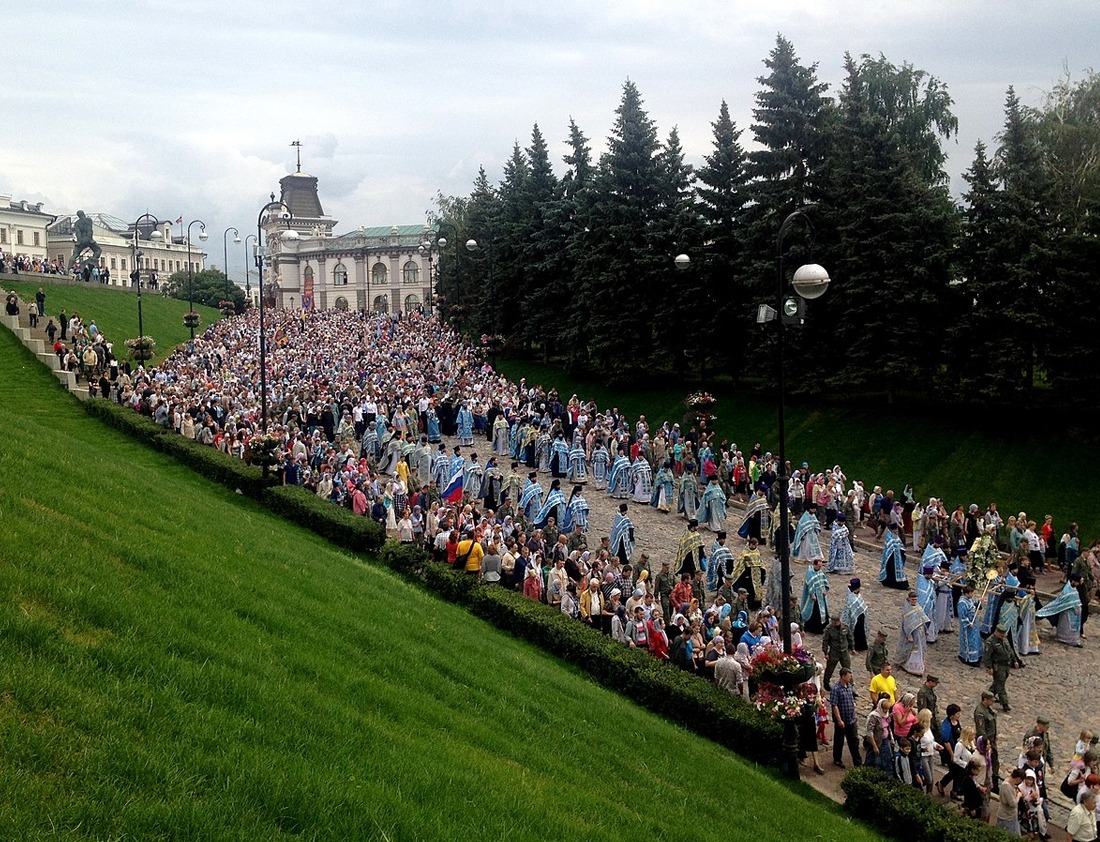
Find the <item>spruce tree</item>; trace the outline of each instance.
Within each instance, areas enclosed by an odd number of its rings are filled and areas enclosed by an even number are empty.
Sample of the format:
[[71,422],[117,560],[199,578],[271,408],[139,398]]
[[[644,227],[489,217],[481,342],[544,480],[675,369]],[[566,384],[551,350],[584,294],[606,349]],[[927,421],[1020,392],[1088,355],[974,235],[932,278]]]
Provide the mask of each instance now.
[[715,307],[703,316],[720,327],[721,341],[708,343],[708,351],[714,355],[714,362],[737,379],[742,369],[749,339],[749,315],[751,304],[746,276],[745,237],[742,218],[748,198],[747,183],[747,156],[740,142],[741,132],[731,120],[727,103],[723,100],[717,120],[713,123],[714,151],[705,158],[705,165],[697,170],[698,212],[703,221],[701,242],[685,243],[693,266],[698,266]]
[[649,374],[654,348],[654,308],[667,260],[666,254],[655,254],[652,249],[653,224],[662,174],[656,127],[644,109],[638,88],[628,80],[624,85],[616,120],[592,187],[592,198],[586,231],[578,238],[583,249],[577,270],[579,301],[589,309],[583,337],[585,346],[576,350],[585,357],[590,368],[614,382],[637,381]]
[[[927,133],[938,131],[915,85],[921,74],[880,61],[844,57],[846,70],[827,174],[822,184],[825,198],[818,210],[820,255],[833,280],[828,296],[810,305],[804,345],[807,361],[802,371],[836,390],[884,391],[891,399],[900,392],[928,393],[939,374],[944,321],[942,307],[952,275],[951,257],[955,239],[956,217],[940,171],[927,169]],[[877,91],[902,89],[909,84],[910,95],[883,99]]]

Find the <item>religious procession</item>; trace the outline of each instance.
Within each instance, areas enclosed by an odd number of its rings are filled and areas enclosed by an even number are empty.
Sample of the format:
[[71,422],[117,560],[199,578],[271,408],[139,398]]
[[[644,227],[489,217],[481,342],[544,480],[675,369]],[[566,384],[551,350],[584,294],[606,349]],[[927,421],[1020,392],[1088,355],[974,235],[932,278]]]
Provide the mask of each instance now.
[[[656,422],[521,380],[515,384],[495,371],[475,348],[432,316],[275,311],[269,355],[272,424],[261,433],[252,313],[219,322],[156,367],[119,374],[110,396],[183,434],[249,461],[265,454],[283,479],[384,525],[391,539],[424,547],[457,569],[545,603],[631,648],[639,648],[747,698],[775,718],[798,718],[802,761],[817,774],[827,773],[817,754],[831,747],[833,766],[873,764],[927,792],[955,798],[969,815],[1006,824],[1010,781],[1018,832],[1044,836],[1050,809],[1047,778],[1065,774],[1075,802],[1099,785],[1095,740],[1077,719],[1085,710],[1068,704],[1046,713],[1050,700],[1012,687],[1040,653],[1080,670],[1085,627],[1100,568],[1100,540],[1083,551],[1074,524],[1058,539],[1049,516],[1039,530],[1023,511],[1002,521],[996,505],[949,508],[936,497],[923,504],[909,485],[900,494],[848,478],[839,464],[824,470],[780,461],[758,443],[746,448],[712,434],[711,395],[688,395],[684,417]],[[792,627],[781,630],[783,591],[778,545],[780,481],[788,482]],[[998,716],[1012,716],[1022,691],[1035,725],[998,737]],[[1085,750],[1056,758],[1049,747],[1052,720],[1063,737],[1080,732]],[[955,700],[941,710],[936,691],[943,674]],[[866,671],[866,692],[855,687],[859,658]],[[1040,600],[1039,581],[1056,596]]]

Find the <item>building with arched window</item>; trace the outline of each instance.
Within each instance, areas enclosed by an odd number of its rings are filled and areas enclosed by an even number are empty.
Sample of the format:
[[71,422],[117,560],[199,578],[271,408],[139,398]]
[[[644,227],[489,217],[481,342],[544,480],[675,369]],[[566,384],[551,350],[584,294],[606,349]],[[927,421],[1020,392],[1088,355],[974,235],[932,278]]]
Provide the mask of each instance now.
[[333,234],[337,222],[324,214],[317,189],[317,178],[298,171],[280,180],[281,199],[291,210],[290,226],[299,236],[298,241],[284,240],[280,237],[287,225],[277,218],[264,225],[265,240],[271,255],[271,265],[265,276],[265,296],[279,306],[309,309],[352,309],[377,312],[396,313],[431,308],[430,263],[419,247],[426,238],[435,241],[434,231],[421,224],[368,227],[360,227],[345,234]]

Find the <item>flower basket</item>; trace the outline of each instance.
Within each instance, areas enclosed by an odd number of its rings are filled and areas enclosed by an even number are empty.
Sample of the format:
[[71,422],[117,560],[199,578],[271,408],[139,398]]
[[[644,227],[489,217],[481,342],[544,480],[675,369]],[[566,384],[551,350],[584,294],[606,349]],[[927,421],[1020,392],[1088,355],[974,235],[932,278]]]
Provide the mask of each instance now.
[[190,311],[184,314],[183,321],[184,326],[188,328],[194,328],[198,327],[201,321],[201,317],[199,313]]
[[759,682],[786,688],[792,688],[808,681],[813,677],[816,666],[812,654],[805,649],[797,647],[789,654],[784,653],[781,648],[775,645],[770,645],[757,650],[753,658],[753,674]]
[[683,421],[688,424],[712,424],[718,417],[709,411],[717,401],[713,395],[704,391],[698,391],[690,394],[684,399],[684,403],[687,408]]
[[812,679],[816,668],[811,664],[806,664],[793,671],[768,667],[760,667],[754,674],[758,681],[762,683],[769,683],[787,689],[791,689]]
[[252,436],[247,442],[252,464],[267,468],[278,463],[278,451],[281,445],[281,440],[277,437],[270,434],[258,434]]
[[154,338],[147,336],[143,336],[133,339],[128,339],[125,343],[128,349],[128,355],[129,359],[144,362],[152,360],[156,354],[156,344]]

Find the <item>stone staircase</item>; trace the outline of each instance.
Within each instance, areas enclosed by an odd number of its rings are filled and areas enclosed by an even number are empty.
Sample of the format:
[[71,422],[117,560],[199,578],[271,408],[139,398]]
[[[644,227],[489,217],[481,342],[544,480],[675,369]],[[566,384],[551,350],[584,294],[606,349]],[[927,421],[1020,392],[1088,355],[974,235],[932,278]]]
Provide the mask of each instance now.
[[36,357],[44,365],[54,374],[62,385],[72,394],[83,401],[89,397],[87,385],[78,382],[76,373],[64,370],[58,358],[53,352],[49,339],[43,329],[49,318],[39,318],[39,327],[31,328],[26,303],[20,298],[19,303],[20,313],[16,316],[9,316],[6,312],[6,308],[0,308],[0,322],[16,336]]

